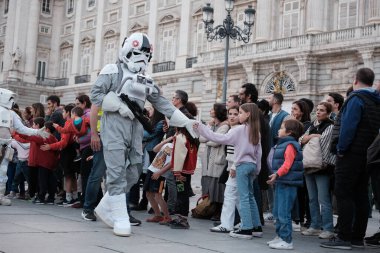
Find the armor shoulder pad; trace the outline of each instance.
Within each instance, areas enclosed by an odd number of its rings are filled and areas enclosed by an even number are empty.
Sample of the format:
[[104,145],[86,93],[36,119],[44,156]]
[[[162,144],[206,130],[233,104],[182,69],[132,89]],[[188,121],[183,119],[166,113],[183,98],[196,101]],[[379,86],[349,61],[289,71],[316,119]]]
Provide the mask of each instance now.
[[117,74],[118,72],[118,68],[116,64],[107,64],[107,65],[103,67],[103,68],[99,74],[100,75],[105,74],[103,75],[113,74]]

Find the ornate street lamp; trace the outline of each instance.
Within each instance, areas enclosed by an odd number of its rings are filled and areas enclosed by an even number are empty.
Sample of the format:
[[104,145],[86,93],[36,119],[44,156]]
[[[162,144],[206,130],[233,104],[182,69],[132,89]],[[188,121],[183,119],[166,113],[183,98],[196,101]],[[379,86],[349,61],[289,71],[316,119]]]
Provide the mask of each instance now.
[[203,14],[203,21],[205,25],[205,29],[207,36],[208,41],[218,40],[222,40],[226,37],[225,58],[224,68],[223,91],[223,102],[226,102],[227,85],[228,63],[229,39],[241,41],[248,44],[250,37],[251,33],[251,28],[254,24],[255,11],[250,4],[248,8],[244,11],[245,15],[244,27],[242,28],[235,26],[230,14],[234,7],[234,0],[225,0],[225,8],[227,12],[227,16],[224,20],[222,25],[219,25],[214,28],[213,26],[214,22],[213,17],[214,10],[209,2],[202,8]]

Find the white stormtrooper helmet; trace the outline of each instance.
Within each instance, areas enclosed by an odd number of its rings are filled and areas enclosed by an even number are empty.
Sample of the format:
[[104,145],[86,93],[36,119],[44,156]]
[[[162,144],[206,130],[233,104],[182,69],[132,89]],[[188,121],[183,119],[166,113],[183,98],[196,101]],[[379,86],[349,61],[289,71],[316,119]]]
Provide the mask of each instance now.
[[15,93],[11,91],[6,89],[0,88],[0,106],[2,106],[6,108],[11,109],[15,101],[16,95]]
[[124,63],[131,72],[136,73],[140,72],[145,71],[152,56],[152,46],[149,41],[148,35],[141,33],[133,33],[132,35],[124,39],[121,49],[119,53],[119,60]]

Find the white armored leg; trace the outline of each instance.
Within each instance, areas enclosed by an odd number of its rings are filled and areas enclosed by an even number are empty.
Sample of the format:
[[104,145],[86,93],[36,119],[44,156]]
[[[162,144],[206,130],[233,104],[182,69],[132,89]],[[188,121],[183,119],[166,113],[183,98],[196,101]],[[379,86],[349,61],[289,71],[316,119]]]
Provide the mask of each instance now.
[[106,225],[112,228],[113,228],[114,224],[114,222],[111,215],[111,209],[109,201],[109,196],[108,191],[107,191],[101,200],[98,205],[94,210],[97,217],[101,219]]
[[126,204],[126,198],[125,194],[121,194],[119,195],[110,196],[109,195],[108,200],[109,205],[110,203],[112,220],[114,221],[114,225],[113,230],[114,234],[120,236],[130,236],[131,234],[131,227],[129,219],[129,217]]
[[0,165],[0,205],[8,206],[11,205],[11,200],[4,197],[5,190],[6,190],[7,174],[8,162],[7,160],[3,158]]

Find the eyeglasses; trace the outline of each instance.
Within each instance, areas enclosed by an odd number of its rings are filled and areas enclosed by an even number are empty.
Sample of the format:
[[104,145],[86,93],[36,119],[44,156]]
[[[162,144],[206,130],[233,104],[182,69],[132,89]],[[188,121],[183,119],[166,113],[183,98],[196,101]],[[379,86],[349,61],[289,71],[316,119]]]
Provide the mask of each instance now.
[[180,99],[177,97],[172,97],[173,101],[175,99]]

